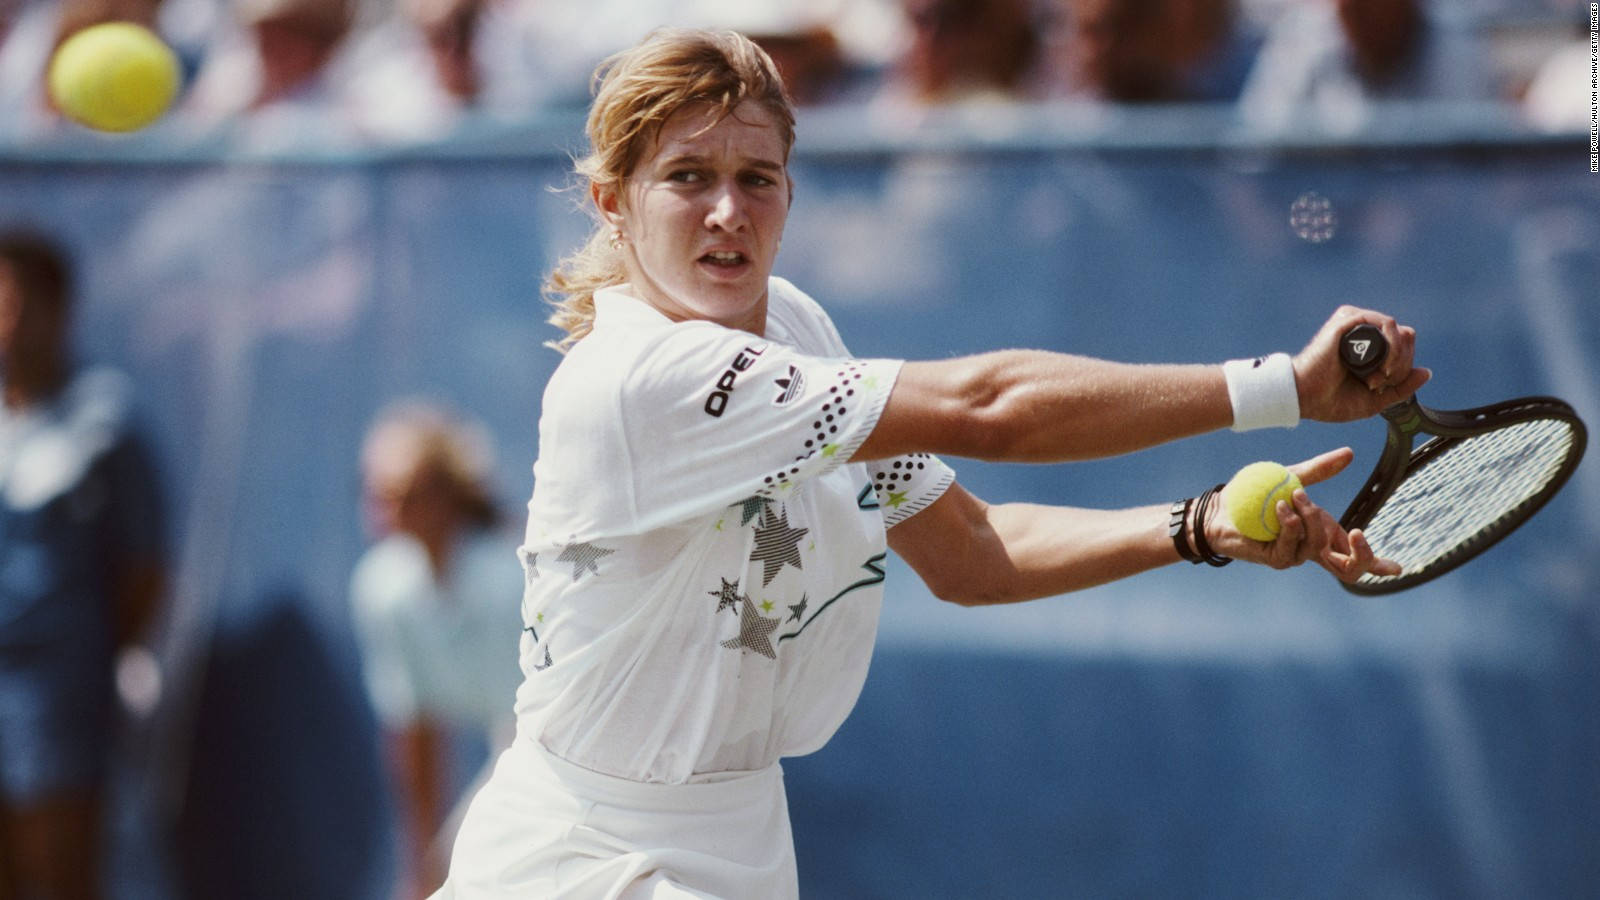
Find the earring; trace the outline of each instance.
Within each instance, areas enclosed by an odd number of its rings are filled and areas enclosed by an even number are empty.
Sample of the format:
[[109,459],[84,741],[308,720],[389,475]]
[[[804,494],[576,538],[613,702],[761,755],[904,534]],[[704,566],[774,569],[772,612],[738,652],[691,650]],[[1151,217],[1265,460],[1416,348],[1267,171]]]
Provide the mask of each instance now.
[[613,250],[621,250],[624,245],[623,231],[619,228],[612,230],[610,238],[610,245]]

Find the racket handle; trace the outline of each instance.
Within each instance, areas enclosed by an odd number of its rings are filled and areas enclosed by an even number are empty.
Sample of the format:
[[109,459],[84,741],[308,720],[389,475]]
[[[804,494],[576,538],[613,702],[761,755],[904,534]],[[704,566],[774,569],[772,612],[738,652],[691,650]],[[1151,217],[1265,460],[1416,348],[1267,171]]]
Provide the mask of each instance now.
[[1341,337],[1339,349],[1341,360],[1350,373],[1363,380],[1381,367],[1387,355],[1388,344],[1381,331],[1375,325],[1361,324],[1349,330]]

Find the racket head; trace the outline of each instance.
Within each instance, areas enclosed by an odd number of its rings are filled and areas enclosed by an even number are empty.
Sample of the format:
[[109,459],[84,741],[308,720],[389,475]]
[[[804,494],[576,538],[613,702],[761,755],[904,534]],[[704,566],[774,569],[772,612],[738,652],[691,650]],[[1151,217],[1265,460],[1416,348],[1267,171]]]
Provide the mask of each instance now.
[[[1413,400],[1384,414],[1390,423],[1389,448],[1368,482],[1339,521],[1346,530],[1361,528],[1377,556],[1398,561],[1404,570],[1397,576],[1366,575],[1345,588],[1366,596],[1405,590],[1448,573],[1492,547],[1539,511],[1567,482],[1583,457],[1588,437],[1584,423],[1567,403],[1552,397],[1527,397],[1473,410],[1433,411]],[[1434,436],[1404,456],[1417,430]]]

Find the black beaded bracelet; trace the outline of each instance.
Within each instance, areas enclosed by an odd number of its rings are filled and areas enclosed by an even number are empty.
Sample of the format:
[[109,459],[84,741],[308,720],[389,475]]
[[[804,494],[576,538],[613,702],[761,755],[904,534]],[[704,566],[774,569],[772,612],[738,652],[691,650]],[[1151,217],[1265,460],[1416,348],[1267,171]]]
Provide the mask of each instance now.
[[1225,484],[1217,484],[1200,495],[1195,505],[1195,524],[1194,531],[1196,548],[1205,562],[1214,567],[1221,567],[1231,563],[1233,559],[1214,553],[1205,536],[1205,520],[1212,498],[1224,488]]
[[1180,557],[1194,564],[1200,564],[1204,560],[1191,548],[1188,537],[1188,515],[1195,498],[1187,498],[1174,501],[1170,509],[1169,534]]

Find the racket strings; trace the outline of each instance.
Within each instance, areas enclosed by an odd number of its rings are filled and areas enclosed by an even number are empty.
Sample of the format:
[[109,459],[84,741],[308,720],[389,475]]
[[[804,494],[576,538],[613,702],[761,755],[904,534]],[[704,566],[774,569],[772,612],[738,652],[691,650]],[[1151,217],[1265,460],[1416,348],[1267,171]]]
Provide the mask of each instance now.
[[[1524,518],[1549,483],[1558,477],[1575,446],[1576,432],[1572,424],[1561,419],[1534,419],[1459,440],[1408,474],[1364,530],[1377,555],[1400,562],[1404,576],[1412,576],[1438,564]],[[1362,584],[1381,584],[1403,576],[1363,576]]]

